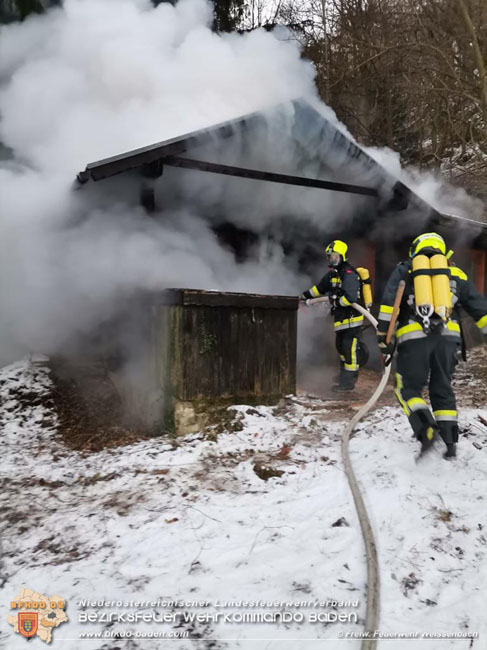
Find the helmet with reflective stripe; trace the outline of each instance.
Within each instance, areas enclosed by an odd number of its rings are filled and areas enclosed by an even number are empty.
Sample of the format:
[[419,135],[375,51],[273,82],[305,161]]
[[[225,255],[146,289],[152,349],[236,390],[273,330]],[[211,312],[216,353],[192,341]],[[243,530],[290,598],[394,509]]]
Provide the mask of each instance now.
[[348,249],[348,245],[344,242],[340,240],[334,240],[326,247],[325,251],[327,255],[331,255],[333,253],[337,253],[341,255],[344,261],[346,258],[346,254]]
[[412,243],[409,252],[409,257],[411,258],[420,253],[425,254],[429,252],[438,253],[446,256],[446,245],[444,240],[439,234],[432,232],[428,233],[424,233],[416,237]]

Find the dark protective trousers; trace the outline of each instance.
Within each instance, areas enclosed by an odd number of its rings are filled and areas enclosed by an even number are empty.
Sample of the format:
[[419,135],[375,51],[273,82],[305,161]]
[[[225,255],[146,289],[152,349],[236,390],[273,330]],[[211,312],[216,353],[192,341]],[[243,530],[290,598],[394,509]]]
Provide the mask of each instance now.
[[340,384],[347,384],[351,383],[355,384],[360,366],[360,341],[359,336],[361,332],[361,327],[353,327],[336,332],[336,348],[340,356],[341,363]]
[[[449,444],[458,442],[458,416],[456,408],[456,401],[451,382],[457,361],[458,342],[440,334],[431,334],[424,338],[414,339],[403,343],[398,346],[396,385],[395,393],[416,435],[419,439],[429,426],[437,427],[445,443]],[[422,391],[428,383],[432,413],[422,396]]]

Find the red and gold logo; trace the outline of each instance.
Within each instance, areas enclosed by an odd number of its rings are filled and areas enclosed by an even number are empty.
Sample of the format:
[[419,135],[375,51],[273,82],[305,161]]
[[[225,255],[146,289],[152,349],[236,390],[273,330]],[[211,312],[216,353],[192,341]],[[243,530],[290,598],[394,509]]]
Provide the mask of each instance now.
[[26,637],[31,637],[35,635],[38,629],[38,613],[27,612],[23,612],[18,614],[18,627],[20,634]]
[[13,627],[15,632],[28,639],[37,636],[47,644],[51,643],[53,631],[63,623],[68,622],[68,618],[65,611],[66,603],[60,595],[46,595],[21,586],[19,593],[10,603],[10,608],[18,611],[8,616],[8,623]]

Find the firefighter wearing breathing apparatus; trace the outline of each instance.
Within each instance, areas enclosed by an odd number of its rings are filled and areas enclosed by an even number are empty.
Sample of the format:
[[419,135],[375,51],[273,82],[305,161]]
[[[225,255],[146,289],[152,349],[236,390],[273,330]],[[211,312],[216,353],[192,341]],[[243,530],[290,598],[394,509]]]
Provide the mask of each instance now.
[[[474,320],[483,333],[487,335],[487,300],[479,294],[465,273],[457,267],[447,265],[452,251],[447,252],[443,238],[436,233],[424,233],[415,238],[410,248],[408,261],[399,263],[388,280],[379,313],[377,333],[379,347],[384,355],[393,353],[395,343],[386,344],[386,334],[392,315],[394,302],[399,283],[403,279],[406,284],[400,307],[395,335],[398,350],[395,394],[409,420],[415,436],[421,442],[422,452],[430,446],[438,433],[446,444],[445,458],[455,457],[458,432],[456,402],[451,382],[457,360],[457,352],[461,343],[461,331],[456,307],[462,306]],[[422,397],[422,390],[428,383],[432,412]]]
[[[347,260],[348,245],[344,242],[339,240],[334,240],[326,247],[325,251],[328,258],[329,270],[323,278],[310,289],[301,294],[300,299],[304,301],[326,295],[329,299],[334,319],[334,329],[336,336],[336,347],[340,357],[340,372],[337,383],[332,389],[339,392],[350,391],[354,389],[361,363],[363,364],[367,355],[366,349],[360,338],[364,316],[350,306],[354,302],[364,306],[368,302],[372,303],[370,284],[367,269],[355,269]],[[361,282],[364,288],[364,301],[361,296]],[[360,270],[363,274],[365,280],[361,280]]]

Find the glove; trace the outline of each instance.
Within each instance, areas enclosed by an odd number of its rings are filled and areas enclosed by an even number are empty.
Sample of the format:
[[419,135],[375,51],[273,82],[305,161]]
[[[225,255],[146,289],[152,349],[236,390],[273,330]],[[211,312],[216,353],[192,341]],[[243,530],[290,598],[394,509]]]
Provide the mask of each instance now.
[[377,336],[378,342],[378,346],[381,352],[384,356],[393,355],[395,348],[395,342],[391,340],[388,344],[386,341],[386,333],[378,333]]
[[333,311],[339,306],[339,296],[335,294],[329,294],[328,297],[332,312]]

